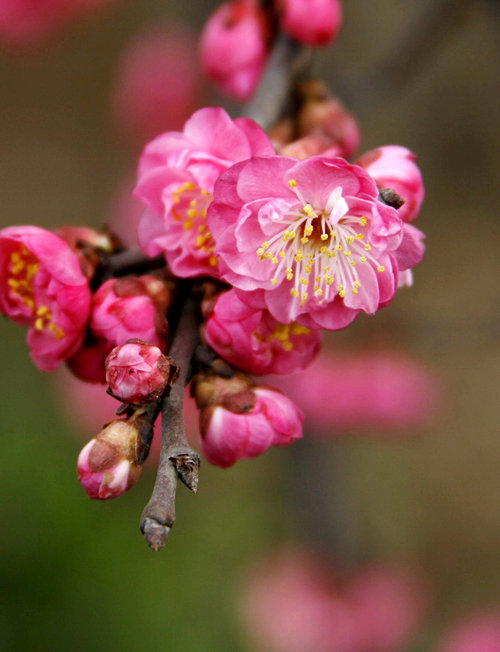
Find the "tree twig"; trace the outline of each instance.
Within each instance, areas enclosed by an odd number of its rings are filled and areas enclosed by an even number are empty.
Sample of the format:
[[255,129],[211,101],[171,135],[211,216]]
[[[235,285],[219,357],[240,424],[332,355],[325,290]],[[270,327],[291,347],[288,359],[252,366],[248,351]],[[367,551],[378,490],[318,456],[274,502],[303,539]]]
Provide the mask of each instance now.
[[162,413],[162,444],[159,465],[155,484],[151,498],[142,514],[140,527],[150,547],[157,552],[162,548],[175,521],[175,497],[178,477],[194,492],[197,492],[200,461],[199,454],[189,446],[185,435],[183,405],[184,389],[188,375],[191,357],[198,341],[198,327],[196,309],[193,299],[188,298],[184,304],[175,335],[169,354],[180,369],[179,377],[173,386],[168,397],[163,400]]
[[305,63],[305,50],[295,41],[283,33],[279,33],[265,73],[261,81],[257,92],[245,111],[245,115],[253,119],[264,129],[270,128],[279,120],[290,98],[292,86],[295,80]]

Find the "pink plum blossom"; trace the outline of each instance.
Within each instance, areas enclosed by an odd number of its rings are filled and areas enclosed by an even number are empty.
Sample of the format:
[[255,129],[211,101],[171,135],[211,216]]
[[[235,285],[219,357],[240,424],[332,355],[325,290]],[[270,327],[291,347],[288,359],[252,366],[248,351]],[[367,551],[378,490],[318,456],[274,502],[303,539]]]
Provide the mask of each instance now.
[[406,201],[398,211],[401,218],[406,222],[411,222],[417,217],[425,196],[425,190],[421,172],[416,162],[416,155],[406,148],[401,146],[392,145],[380,147],[365,153],[356,163],[362,167],[371,175],[379,188],[391,188]]
[[82,343],[88,318],[91,297],[87,280],[81,270],[78,258],[61,238],[53,233],[35,226],[14,226],[0,230],[0,311],[18,324],[29,326],[27,340],[31,350],[31,356],[36,365],[44,371],[51,371],[76,351]]
[[172,367],[168,359],[158,347],[138,339],[131,339],[124,344],[114,348],[105,360],[106,380],[114,396],[124,402],[135,404],[149,403],[160,398],[172,377]]
[[270,27],[267,15],[254,0],[231,0],[220,5],[206,23],[201,39],[201,59],[203,68],[208,77],[229,95],[241,101],[249,99],[253,93],[261,77],[269,53]]
[[202,451],[209,462],[222,467],[230,467],[239,460],[258,456],[274,445],[289,445],[302,436],[303,414],[291,400],[278,390],[264,386],[254,385],[250,379],[243,374],[238,374],[230,378],[211,376],[194,377],[192,390],[200,410],[200,426]]
[[196,107],[200,93],[200,83],[196,50],[196,39],[189,27],[181,24],[169,24],[163,27],[157,27],[141,33],[128,45],[119,63],[112,99],[112,109],[115,121],[123,135],[134,144],[143,144],[167,129],[180,129]]
[[370,566],[354,575],[337,578],[328,568],[328,562],[310,551],[282,550],[252,568],[243,589],[243,614],[248,631],[256,644],[256,649],[276,652],[400,652],[408,642],[424,614],[427,601],[426,587],[417,573],[406,568]]
[[335,39],[340,29],[342,21],[342,7],[339,0],[277,0],[278,5],[281,9],[281,24],[284,30],[300,43],[315,46],[323,46]]
[[304,410],[307,424],[315,435],[325,437],[338,436],[352,429],[377,429],[391,432],[424,426],[435,412],[439,401],[440,389],[435,378],[422,364],[406,355],[391,351],[362,350],[351,352],[322,352],[306,371],[272,378],[271,382],[281,388]]
[[274,318],[285,323],[297,321],[308,327],[321,327],[334,330],[348,326],[361,311],[372,314],[391,301],[397,288],[398,272],[416,264],[423,255],[423,249],[415,243],[416,237],[409,237],[403,248],[403,223],[396,210],[378,200],[378,190],[374,181],[363,169],[340,158],[313,157],[300,162],[286,157],[258,157],[235,165],[220,177],[215,187],[213,203],[209,207],[208,224],[217,244],[215,253],[221,258],[221,278],[239,290],[240,298],[247,303],[267,308]]
[[297,323],[283,324],[274,319],[267,310],[255,309],[245,304],[234,291],[230,290],[219,296],[206,322],[205,336],[208,343],[221,357],[243,370],[258,375],[273,373],[286,374],[298,369],[304,369],[312,360],[318,352],[321,344],[321,332],[317,329],[312,330]]
[[113,346],[117,346],[135,337],[152,343],[161,348],[165,345],[168,325],[165,317],[167,297],[165,284],[161,279],[145,275],[137,278],[110,280],[101,285],[93,297],[91,309],[90,327],[95,336]]
[[82,450],[78,458],[77,471],[80,482],[90,498],[103,500],[121,495],[135,484],[141,474],[142,468],[138,463],[139,434],[136,427],[127,420],[115,420],[106,426],[97,437],[91,440]]
[[110,4],[115,0],[2,0],[0,4],[0,42],[15,48],[37,46],[62,29],[69,23],[103,6]]
[[449,631],[441,643],[438,647],[438,652],[500,652],[500,613],[486,612],[468,618]]
[[173,272],[181,278],[208,274],[216,277],[218,261],[214,254],[215,244],[207,226],[206,214],[211,201],[214,185],[219,175],[235,162],[259,155],[272,155],[274,151],[267,135],[255,122],[245,118],[232,120],[222,108],[206,108],[198,111],[187,121],[183,132],[168,132],[158,137],[146,146],[140,160],[138,184],[134,195],[147,205],[147,209],[139,225],[139,239],[144,252],[153,257],[165,251],[167,260]]

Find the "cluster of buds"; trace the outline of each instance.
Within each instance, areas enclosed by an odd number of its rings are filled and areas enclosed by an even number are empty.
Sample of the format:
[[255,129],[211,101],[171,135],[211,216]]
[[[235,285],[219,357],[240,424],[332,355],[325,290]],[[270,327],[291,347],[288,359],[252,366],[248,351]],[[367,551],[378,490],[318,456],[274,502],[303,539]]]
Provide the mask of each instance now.
[[207,22],[201,39],[201,54],[203,67],[208,77],[230,96],[242,101],[247,100],[255,91],[269,57],[272,46],[280,29],[290,37],[299,43],[310,46],[324,46],[333,41],[338,34],[342,20],[342,9],[339,0],[275,0],[265,3],[258,0],[230,0],[220,5]]

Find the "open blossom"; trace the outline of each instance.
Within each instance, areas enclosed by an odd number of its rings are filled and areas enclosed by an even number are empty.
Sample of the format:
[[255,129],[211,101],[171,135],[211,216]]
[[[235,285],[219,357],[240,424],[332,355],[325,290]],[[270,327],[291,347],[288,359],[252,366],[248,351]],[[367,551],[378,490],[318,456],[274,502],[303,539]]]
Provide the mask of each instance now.
[[158,137],[146,146],[140,160],[138,184],[134,195],[147,205],[147,210],[139,225],[139,239],[144,252],[153,257],[164,252],[173,273],[180,277],[188,277],[207,274],[217,276],[218,258],[214,255],[215,245],[206,221],[207,209],[211,202],[214,185],[219,175],[235,162],[257,156],[273,155],[274,151],[267,135],[254,121],[244,118],[232,120],[222,108],[206,108],[198,111],[187,121],[183,132],[168,132]]
[[260,375],[271,373],[287,374],[298,369],[304,369],[312,360],[318,352],[321,344],[321,333],[319,329],[310,329],[298,323],[282,324],[272,317],[268,311],[250,307],[239,299],[235,291],[231,290],[219,296],[206,322],[205,336],[208,343],[222,358],[249,373]]
[[395,209],[378,200],[378,189],[374,181],[363,169],[340,158],[313,157],[300,162],[286,157],[266,157],[245,161],[235,165],[220,177],[214,191],[215,198],[209,209],[208,223],[217,243],[216,253],[221,259],[222,278],[238,289],[242,300],[255,305],[255,290],[261,303],[276,319],[285,323],[297,321],[308,327],[321,327],[334,330],[347,326],[362,311],[372,314],[391,301],[397,288],[398,273],[417,263],[424,253],[411,237],[403,245],[403,222]]
[[90,305],[90,292],[87,281],[80,268],[78,258],[64,241],[55,234],[35,226],[14,226],[0,230],[0,310],[17,323],[29,327],[27,340],[31,350],[31,356],[38,367],[45,371],[51,371],[75,352],[83,341]]
[[281,23],[284,30],[301,43],[314,46],[326,45],[336,38],[341,26],[342,18],[342,7],[339,0],[278,0],[277,4],[282,9]]
[[249,99],[253,93],[260,79],[268,56],[270,27],[267,15],[254,0],[231,0],[220,5],[206,23],[201,39],[201,59],[203,68],[208,77],[229,95],[241,101]]
[[89,497],[103,500],[121,495],[135,484],[141,474],[142,466],[138,463],[140,443],[139,434],[135,425],[126,420],[114,420],[104,428],[98,436],[90,441],[81,451],[78,460],[77,469],[79,480]]
[[109,345],[114,346],[119,345],[132,338],[139,338],[152,343],[160,347],[164,346],[168,328],[165,316],[169,298],[167,288],[162,280],[153,276],[144,275],[136,278],[112,279],[101,285],[93,297],[91,311],[90,325],[94,334]]
[[132,339],[122,345],[114,348],[107,357],[105,362],[106,374],[106,380],[114,396],[124,402],[138,404],[151,402],[160,398],[172,377],[176,367],[170,364],[169,360],[158,347],[138,339]]

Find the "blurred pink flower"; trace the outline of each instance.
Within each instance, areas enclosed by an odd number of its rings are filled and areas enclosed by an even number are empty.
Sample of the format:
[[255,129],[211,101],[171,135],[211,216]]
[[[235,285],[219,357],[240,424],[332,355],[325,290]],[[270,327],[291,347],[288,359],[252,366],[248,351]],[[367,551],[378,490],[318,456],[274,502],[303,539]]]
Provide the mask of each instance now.
[[375,428],[395,430],[423,426],[435,412],[439,400],[440,388],[435,378],[423,365],[405,355],[392,352],[370,351],[349,353],[321,353],[306,371],[285,376],[273,376],[271,382],[284,390],[304,410],[307,425],[316,436],[335,436],[354,428]]
[[0,5],[0,42],[10,47],[19,48],[38,46],[70,23],[87,14],[116,1],[114,0],[1,0]]
[[342,6],[339,0],[277,0],[277,5],[281,10],[281,24],[284,30],[299,42],[307,45],[318,46],[325,46],[337,37],[342,21]]
[[285,374],[298,369],[304,369],[313,359],[319,351],[321,343],[321,331],[317,329],[309,329],[297,323],[282,324],[272,317],[267,310],[253,309],[242,302],[234,291],[231,290],[220,295],[206,321],[205,337],[210,346],[226,360],[244,371],[258,375],[273,373]]
[[466,619],[450,630],[444,638],[438,647],[438,652],[500,652],[500,612],[487,613],[477,614]]
[[0,230],[0,311],[19,324],[29,327],[27,340],[31,350],[31,356],[36,365],[44,371],[52,371],[79,348],[83,340],[87,323],[91,296],[87,280],[81,270],[78,257],[72,251],[66,242],[50,231],[34,226],[13,226]]
[[409,640],[423,617],[427,601],[426,587],[416,573],[407,569],[391,567],[386,568],[374,566],[342,580],[335,580],[325,569],[326,564],[311,553],[289,550],[282,550],[252,569],[243,590],[243,615],[248,633],[259,651],[276,652],[399,652]]
[[187,25],[169,23],[163,27],[160,26],[141,33],[134,38],[123,54],[119,63],[112,99],[112,112],[119,130],[133,144],[142,145],[157,135],[167,130],[180,129],[199,103],[201,87],[195,35]]
[[241,101],[249,99],[253,93],[261,77],[268,55],[271,28],[266,12],[261,9],[255,0],[231,0],[220,5],[208,20],[204,28],[200,44],[202,66],[208,77],[229,95]]

